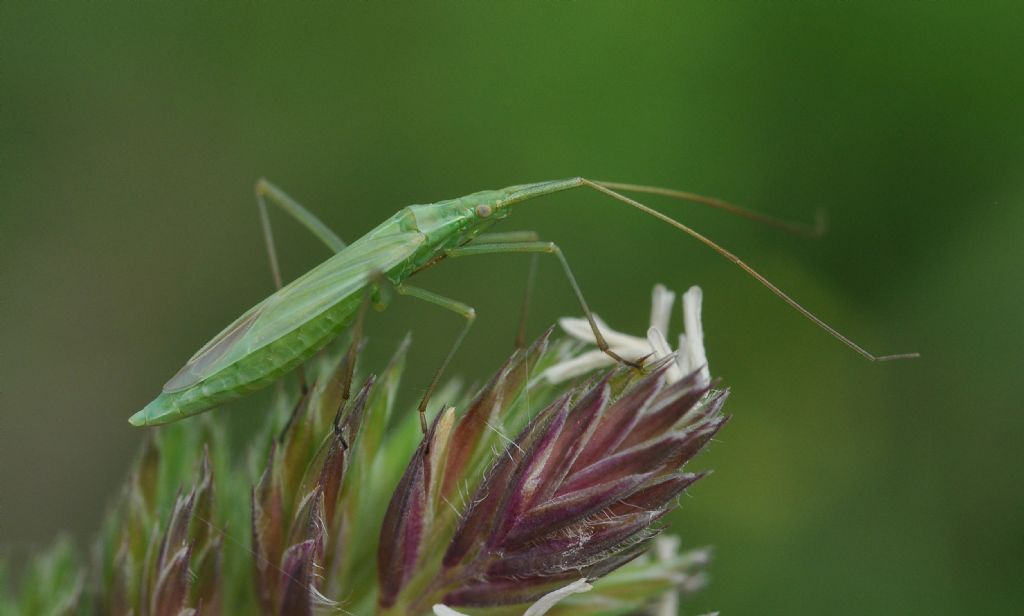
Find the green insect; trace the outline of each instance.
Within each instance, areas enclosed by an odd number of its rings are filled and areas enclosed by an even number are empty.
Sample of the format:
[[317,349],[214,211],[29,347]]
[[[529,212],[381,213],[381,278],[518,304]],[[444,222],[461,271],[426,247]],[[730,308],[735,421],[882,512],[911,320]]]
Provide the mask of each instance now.
[[[874,356],[817,318],[730,252],[685,225],[619,192],[626,191],[654,194],[703,203],[796,232],[813,233],[810,228],[769,218],[712,198],[662,188],[598,181],[577,177],[484,191],[437,203],[407,206],[349,246],[302,206],[269,183],[262,180],[256,185],[261,217],[278,290],[238,318],[202,348],[166,383],[160,395],[128,420],[135,426],[163,424],[194,415],[269,385],[310,358],[355,321],[358,328],[369,297],[381,304],[382,290],[391,286],[398,294],[419,298],[462,315],[466,322],[441,365],[420,404],[421,420],[439,378],[475,319],[473,307],[405,283],[418,272],[448,258],[501,253],[551,254],[556,256],[593,331],[599,348],[618,362],[633,365],[610,350],[560,249],[552,242],[540,241],[532,232],[483,233],[508,214],[512,206],[552,193],[583,187],[593,189],[652,216],[692,236],[739,266],[806,317],[871,361],[913,357],[917,354]],[[299,220],[334,251],[335,255],[282,288],[264,199],[269,200]]]

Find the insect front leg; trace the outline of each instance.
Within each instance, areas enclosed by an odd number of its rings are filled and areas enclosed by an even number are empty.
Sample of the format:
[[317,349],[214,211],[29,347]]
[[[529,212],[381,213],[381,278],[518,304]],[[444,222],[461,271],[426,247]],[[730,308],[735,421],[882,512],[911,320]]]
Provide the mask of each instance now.
[[641,364],[624,358],[613,351],[605,339],[584,297],[577,281],[563,253],[558,245],[552,242],[540,241],[527,242],[488,244],[472,244],[448,250],[446,254],[450,257],[455,257],[490,254],[551,254],[557,257],[594,335],[596,344],[600,350],[617,362],[624,364],[636,369],[642,369]]
[[489,233],[483,233],[470,240],[469,244],[488,244],[511,243],[519,243],[540,241],[539,234],[535,231],[524,231],[497,232]]

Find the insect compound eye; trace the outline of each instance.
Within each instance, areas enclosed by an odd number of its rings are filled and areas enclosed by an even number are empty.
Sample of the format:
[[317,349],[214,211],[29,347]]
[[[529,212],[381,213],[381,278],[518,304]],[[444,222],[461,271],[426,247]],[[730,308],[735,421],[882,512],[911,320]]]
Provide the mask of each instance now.
[[490,205],[482,204],[476,207],[475,212],[477,216],[481,218],[485,218],[489,217],[492,213],[492,209]]

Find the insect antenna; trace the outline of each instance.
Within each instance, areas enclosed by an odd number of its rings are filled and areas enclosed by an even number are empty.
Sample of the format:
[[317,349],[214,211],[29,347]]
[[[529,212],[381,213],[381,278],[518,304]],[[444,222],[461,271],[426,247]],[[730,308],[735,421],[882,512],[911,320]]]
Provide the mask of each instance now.
[[816,219],[813,225],[781,219],[745,208],[724,200],[699,194],[660,187],[616,182],[597,181],[593,182],[610,189],[658,195],[708,206],[796,235],[814,238],[822,237],[826,232],[827,227],[824,213],[819,210],[816,215]]
[[[593,181],[585,178],[579,178],[579,185],[586,186],[603,193],[617,200],[633,207],[664,222],[691,236],[712,249],[742,269],[801,314],[850,348],[870,361],[884,361],[915,358],[919,357],[919,353],[905,353],[876,356],[863,348],[816,316],[731,252],[695,230],[664,214],[636,200],[617,192],[613,188],[633,185],[628,185]],[[653,194],[667,194],[676,192],[652,187],[639,187]]]

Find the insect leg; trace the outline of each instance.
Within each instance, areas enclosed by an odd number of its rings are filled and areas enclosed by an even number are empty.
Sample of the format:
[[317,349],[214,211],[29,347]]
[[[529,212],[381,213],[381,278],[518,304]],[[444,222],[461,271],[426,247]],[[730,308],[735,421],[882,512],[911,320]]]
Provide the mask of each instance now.
[[276,256],[266,204],[268,201],[279,208],[293,218],[320,240],[333,252],[337,253],[346,247],[346,243],[336,234],[312,213],[287,194],[265,179],[262,178],[256,182],[255,191],[260,212],[261,223],[263,228],[268,250],[271,254],[272,268],[277,270]]
[[310,393],[308,386],[306,384],[304,376],[300,370],[301,383],[302,388],[300,397],[293,407],[288,419],[285,423],[278,435],[277,440],[279,444],[284,442],[285,438],[298,417],[303,414],[308,406]]
[[525,348],[526,327],[528,318],[529,309],[535,284],[537,266],[539,254],[530,254],[530,262],[523,299],[521,306],[520,319],[516,334],[515,349],[521,349]]
[[[342,383],[341,407],[345,406],[350,396],[352,382],[358,351],[363,335],[365,317],[368,306],[372,303],[373,293],[373,284],[367,286],[353,325],[350,344],[345,363],[345,371]],[[384,278],[380,273],[374,272],[371,278]]]
[[565,257],[560,248],[553,242],[540,241],[518,243],[469,245],[447,250],[447,256],[454,257],[488,254],[522,253],[543,254],[552,254],[557,257],[577,299],[587,319],[594,334],[596,343],[599,349],[617,362],[628,365],[637,369],[641,368],[640,364],[623,358],[611,350],[599,328]]
[[[368,284],[365,289],[364,294],[354,320],[349,348],[344,361],[340,385],[341,389],[340,402],[333,423],[336,431],[340,430],[340,423],[343,417],[343,413],[350,398],[352,383],[354,379],[354,369],[363,335],[365,317],[368,306],[372,303],[373,293],[373,284]],[[280,433],[278,440],[282,442],[293,424],[297,416],[303,412],[308,402],[309,392],[301,365],[298,369],[302,391],[299,404],[295,408]],[[379,272],[372,272],[370,280],[384,278]],[[349,445],[342,438],[345,448]]]
[[475,320],[476,312],[474,308],[466,304],[417,287],[402,284],[395,287],[396,291],[401,295],[417,298],[454,312],[465,318],[466,323],[458,335],[431,381],[418,407],[421,429],[425,435],[427,431],[426,411],[428,403],[444,372]]
[[[521,309],[520,318],[515,341],[515,348],[520,349],[525,347],[526,328],[536,275],[538,254],[531,254],[530,262]],[[472,245],[491,244],[534,242],[539,241],[539,234],[534,231],[512,231],[510,232],[498,232],[481,234],[468,243]]]
[[[260,178],[255,185],[255,191],[263,235],[270,264],[272,277],[275,285],[275,290],[280,290],[283,285],[272,227],[266,203],[270,202],[292,217],[309,230],[336,253],[345,248],[345,243],[319,219],[295,200],[264,178]],[[303,368],[300,365],[296,372],[303,392],[309,389]]]
[[484,233],[479,235],[472,239],[469,243],[474,244],[522,243],[523,242],[539,241],[539,234],[534,231],[511,231],[509,232],[504,232]]

